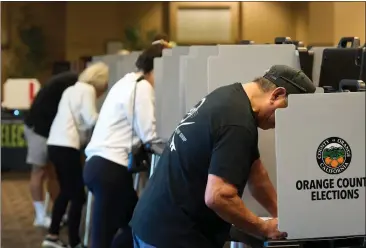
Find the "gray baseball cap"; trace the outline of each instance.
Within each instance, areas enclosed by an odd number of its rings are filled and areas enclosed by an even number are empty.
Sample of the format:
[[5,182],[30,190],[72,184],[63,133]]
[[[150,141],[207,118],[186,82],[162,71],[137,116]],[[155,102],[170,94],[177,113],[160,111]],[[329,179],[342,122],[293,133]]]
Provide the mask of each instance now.
[[316,88],[312,81],[307,77],[303,71],[284,65],[274,65],[269,69],[263,77],[267,79],[276,85],[276,86],[285,88],[288,94],[300,94],[315,93]]

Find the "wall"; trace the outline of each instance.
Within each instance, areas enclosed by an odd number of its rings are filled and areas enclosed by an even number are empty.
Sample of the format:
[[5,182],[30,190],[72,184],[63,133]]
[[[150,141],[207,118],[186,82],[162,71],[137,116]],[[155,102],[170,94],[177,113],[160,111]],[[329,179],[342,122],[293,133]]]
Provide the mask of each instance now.
[[308,38],[308,43],[314,45],[332,45],[333,41],[334,31],[334,6],[333,2],[309,2],[309,15]]
[[[65,42],[64,38],[65,30],[65,18],[66,2],[57,2],[53,3],[47,2],[1,2],[2,8],[2,12],[6,10],[9,17],[9,23],[8,27],[10,36],[10,45],[8,49],[1,51],[1,78],[3,83],[7,76],[8,70],[8,66],[11,66],[11,59],[15,48],[21,44],[17,32],[15,24],[19,15],[19,11],[22,6],[28,5],[33,15],[31,22],[42,27],[44,32],[46,47],[45,47],[48,55],[49,65],[55,60],[61,60],[65,58]],[[44,73],[40,74],[41,79],[47,77],[50,73],[50,66]]]
[[246,39],[253,40],[257,43],[273,43],[275,37],[284,37],[289,36],[294,39],[296,35],[296,28],[293,22],[293,6],[291,2],[241,2],[242,14],[241,27],[242,39]]
[[[238,20],[239,24],[239,39],[246,39],[253,40],[258,43],[264,43],[273,42],[274,37],[283,36],[289,36],[295,40],[302,40],[305,44],[318,45],[333,45],[337,43],[340,37],[348,35],[354,36],[365,37],[365,11],[364,2],[275,2],[233,2],[229,5],[239,5],[240,17]],[[189,5],[196,8],[204,5],[200,2],[190,2]],[[170,16],[171,22],[174,21],[175,13],[171,11]],[[171,6],[176,5],[176,2],[171,4]],[[223,2],[215,2],[215,4],[219,4]],[[238,19],[233,18],[233,22]]]
[[366,2],[304,2],[298,1],[296,2],[241,2],[242,15],[241,26],[242,39],[249,39],[254,40],[259,43],[273,42],[273,38],[277,36],[289,36],[296,40],[302,40],[306,44],[331,46],[336,45],[341,37],[350,36],[358,36],[361,40],[361,44],[365,43],[366,17],[365,19]]
[[74,2],[67,3],[66,20],[66,59],[71,60],[77,59],[82,56],[101,54],[105,54],[105,45],[108,40],[121,40],[124,35],[124,29],[130,25],[140,25],[143,31],[153,30],[162,31],[163,27],[163,3],[161,2]]
[[309,37],[308,33],[309,21],[309,3],[307,2],[302,2],[298,1],[300,2],[293,2],[292,5],[293,22],[295,25],[295,36],[294,36],[296,40],[300,40],[307,44],[308,42]]
[[365,20],[366,2],[308,2],[309,6],[309,20],[308,31],[309,43],[315,45],[336,45],[341,37],[352,36],[359,36],[363,44],[365,41]]
[[333,36],[334,34],[333,40],[336,45],[341,37],[354,36],[358,36],[361,40],[361,44],[364,44],[366,42],[365,38],[366,36],[365,32],[366,28],[366,20],[365,16],[366,6],[366,2],[334,2],[334,31]]
[[[164,16],[163,11],[163,7],[164,3],[160,2],[86,2],[1,2],[3,14],[5,10],[10,15],[11,45],[9,49],[1,51],[1,82],[3,83],[7,77],[7,65],[11,65],[11,57],[16,46],[20,44],[16,30],[15,21],[21,6],[28,5],[34,15],[34,23],[42,27],[46,38],[46,47],[49,61],[64,60],[76,60],[83,56],[96,55],[105,53],[105,45],[108,40],[119,40],[123,39],[125,27],[129,25],[141,25],[143,32],[154,29],[161,33],[164,26],[163,20]],[[51,62],[47,71],[39,77],[42,83],[49,76],[51,71]],[[1,15],[3,20],[5,15]]]
[[[204,45],[208,43],[212,44],[216,44],[218,42],[214,40],[203,40],[195,38],[191,39],[189,38],[182,41],[177,39],[177,23],[178,13],[180,9],[202,9],[206,10],[225,9],[230,11],[231,23],[230,32],[231,30],[231,36],[228,41],[223,42],[225,43],[229,42],[231,44],[234,42],[239,40],[240,38],[239,30],[241,29],[240,13],[239,6],[240,6],[239,2],[170,2],[169,5],[169,34],[171,39],[175,40],[179,43],[183,43],[185,45],[196,44],[200,45]],[[211,25],[209,26],[205,26],[205,33],[217,33],[216,25]],[[191,23],[189,20],[185,22],[187,26],[192,25],[196,25],[196,22],[192,21]]]
[[[119,39],[123,38],[125,27],[138,24],[146,31],[154,29],[158,31],[168,31],[169,23],[168,9],[170,3],[164,2],[24,2],[1,2],[2,6],[6,6],[11,18],[14,22],[15,15],[22,5],[28,4],[35,15],[35,23],[43,27],[46,38],[49,61],[68,59],[66,60],[75,60],[82,56],[101,54],[105,53],[105,45],[108,40]],[[301,40],[307,44],[318,45],[331,45],[336,44],[341,36],[359,36],[365,43],[365,2],[236,2],[239,19],[235,19],[239,31],[238,39],[251,39],[259,43],[273,42],[275,36],[290,36],[294,39]],[[13,24],[11,31],[11,41],[13,45],[9,50],[1,51],[2,59],[2,83],[6,77],[6,64],[11,64],[10,56],[14,47],[19,41]],[[193,4],[202,4],[197,2]]]

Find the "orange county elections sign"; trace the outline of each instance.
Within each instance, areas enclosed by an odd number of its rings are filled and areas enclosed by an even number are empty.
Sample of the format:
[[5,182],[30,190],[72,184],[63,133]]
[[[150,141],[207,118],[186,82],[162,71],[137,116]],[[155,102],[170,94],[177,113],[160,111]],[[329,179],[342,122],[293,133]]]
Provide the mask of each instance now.
[[[350,178],[344,177],[320,179],[308,180],[298,180],[296,183],[296,190],[310,190],[310,197],[312,201],[329,200],[359,199],[360,195],[359,189],[366,186],[366,176],[361,176],[359,177],[352,177]],[[339,137],[331,137],[322,141],[318,147],[315,155],[318,166],[325,173],[331,175],[339,175],[345,171],[351,166],[352,156],[352,150],[348,143],[343,139]]]

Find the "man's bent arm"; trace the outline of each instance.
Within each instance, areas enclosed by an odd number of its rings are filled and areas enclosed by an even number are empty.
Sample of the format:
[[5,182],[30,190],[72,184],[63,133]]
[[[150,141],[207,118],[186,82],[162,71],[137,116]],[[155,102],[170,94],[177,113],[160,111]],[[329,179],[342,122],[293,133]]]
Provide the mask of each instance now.
[[236,187],[226,182],[221,178],[211,174],[208,177],[205,195],[205,201],[206,205],[218,214],[221,218],[227,222],[232,224],[238,228],[248,233],[258,236],[266,236],[265,222],[255,215],[248,209],[245,206],[242,200],[239,196]]
[[257,159],[253,164],[251,168],[248,184],[250,191],[252,195],[271,215],[273,217],[277,217],[277,195],[273,185],[269,178],[268,173],[262,163],[260,159]]

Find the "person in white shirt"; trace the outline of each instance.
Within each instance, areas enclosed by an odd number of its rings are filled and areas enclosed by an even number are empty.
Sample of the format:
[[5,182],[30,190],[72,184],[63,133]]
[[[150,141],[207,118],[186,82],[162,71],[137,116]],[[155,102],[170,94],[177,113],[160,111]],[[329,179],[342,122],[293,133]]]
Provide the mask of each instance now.
[[60,223],[70,201],[71,202],[68,213],[68,229],[69,243],[70,247],[81,247],[80,241],[79,228],[81,219],[82,209],[85,202],[85,193],[82,170],[81,151],[88,141],[92,130],[97,120],[98,116],[96,105],[96,99],[104,93],[108,86],[109,71],[108,66],[101,62],[98,62],[85,69],[80,75],[76,84],[66,89],[62,95],[58,108],[56,116],[52,124],[47,142],[49,158],[55,168],[60,186],[60,192],[54,203],[52,213],[52,221],[47,235],[42,244],[43,247],[52,247],[56,248],[67,247],[59,238]]
[[153,143],[158,141],[154,111],[154,58],[162,56],[163,44],[155,44],[145,50],[136,61],[137,72],[128,73],[111,88],[104,102],[90,142],[85,150],[87,161],[84,170],[84,179],[85,183],[94,196],[94,202],[92,219],[91,248],[115,248],[119,247],[128,248],[133,247],[132,233],[128,225],[138,198],[133,186],[132,174],[128,170],[128,155],[132,148],[142,143]]

